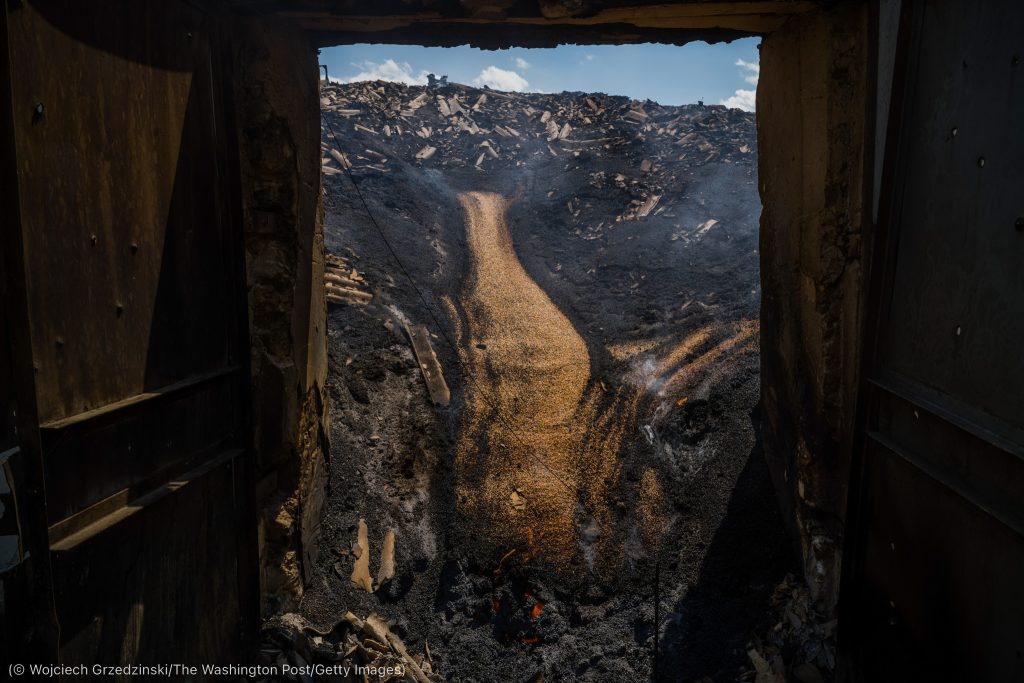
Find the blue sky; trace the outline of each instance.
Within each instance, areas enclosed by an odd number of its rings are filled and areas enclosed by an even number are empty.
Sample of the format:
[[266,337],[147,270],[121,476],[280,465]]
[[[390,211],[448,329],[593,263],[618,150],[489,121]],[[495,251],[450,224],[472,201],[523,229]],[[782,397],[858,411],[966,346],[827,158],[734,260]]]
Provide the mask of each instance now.
[[692,103],[702,100],[707,104],[721,103],[752,110],[759,66],[757,37],[719,44],[691,43],[681,47],[657,44],[584,46],[566,45],[548,49],[515,49],[488,51],[466,46],[451,48],[393,45],[349,45],[322,49],[319,63],[327,65],[331,78],[342,81],[382,79],[410,83],[426,83],[426,73],[447,74],[450,81],[505,90],[554,93],[568,91],[602,92],[673,105]]

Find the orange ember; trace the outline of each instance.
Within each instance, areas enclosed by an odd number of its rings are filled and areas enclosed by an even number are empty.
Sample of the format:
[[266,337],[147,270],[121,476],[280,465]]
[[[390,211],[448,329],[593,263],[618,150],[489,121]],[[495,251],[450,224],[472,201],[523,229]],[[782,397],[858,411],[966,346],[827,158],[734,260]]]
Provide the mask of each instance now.
[[495,597],[496,598],[492,598],[492,607],[494,612],[499,612],[500,610],[500,601],[499,599]]
[[540,615],[543,609],[544,603],[537,601],[533,606],[530,614],[532,619],[537,619]]
[[520,639],[523,644],[532,645],[538,643],[540,639],[537,635],[528,635],[530,636],[525,636]]

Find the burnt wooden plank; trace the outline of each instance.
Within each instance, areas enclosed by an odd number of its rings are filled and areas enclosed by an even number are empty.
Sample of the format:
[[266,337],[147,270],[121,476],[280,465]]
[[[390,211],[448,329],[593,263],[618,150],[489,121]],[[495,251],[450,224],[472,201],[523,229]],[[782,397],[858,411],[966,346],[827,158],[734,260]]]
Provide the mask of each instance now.
[[406,326],[406,332],[409,337],[418,363],[426,383],[432,402],[437,405],[446,406],[450,403],[451,396],[440,365],[430,341],[430,333],[424,324],[410,327]]

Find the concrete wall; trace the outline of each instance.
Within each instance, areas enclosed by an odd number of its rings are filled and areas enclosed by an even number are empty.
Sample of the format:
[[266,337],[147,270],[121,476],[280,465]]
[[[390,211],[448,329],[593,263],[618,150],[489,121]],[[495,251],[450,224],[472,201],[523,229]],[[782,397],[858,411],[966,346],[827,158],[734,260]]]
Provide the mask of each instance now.
[[261,581],[264,611],[286,606],[302,593],[302,566],[309,566],[315,552],[326,467],[328,406],[325,396],[326,368],[325,302],[322,283],[324,258],[319,150],[320,131],[317,58],[306,34],[281,21],[240,16],[231,23],[241,170],[241,183],[250,321],[254,448],[258,459],[257,503],[259,510]]
[[827,608],[834,608],[837,599],[847,493],[854,436],[861,341],[865,228],[870,206],[865,204],[866,118],[868,111],[868,5],[846,2],[790,18],[781,29],[766,36],[761,47],[761,78],[758,89],[759,172],[763,205],[761,228],[763,430],[766,455],[803,557],[806,576],[815,597]]

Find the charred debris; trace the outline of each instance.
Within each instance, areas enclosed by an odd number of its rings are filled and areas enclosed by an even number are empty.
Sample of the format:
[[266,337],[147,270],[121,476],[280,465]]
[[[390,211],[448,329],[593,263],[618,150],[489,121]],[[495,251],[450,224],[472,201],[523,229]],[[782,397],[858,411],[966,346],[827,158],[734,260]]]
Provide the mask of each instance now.
[[[713,162],[752,164],[756,156],[754,114],[718,105],[667,106],[600,94],[564,93],[558,95],[509,93],[454,84],[439,89],[384,82],[368,82],[344,85],[324,84],[321,93],[321,109],[328,114],[322,162],[323,174],[334,177],[349,168],[354,174],[387,173],[393,164],[404,163],[451,171],[470,169],[486,174],[528,169],[538,156],[563,160],[566,168],[595,165],[588,184],[597,190],[616,189],[628,197],[621,210],[589,227],[586,237],[595,238],[615,223],[673,211],[673,186],[700,167]],[[598,216],[577,200],[565,205],[578,224],[590,224]],[[600,168],[602,159],[618,163],[618,170]],[[336,135],[344,138],[343,152],[331,143]]]
[[[692,654],[709,632],[700,623],[720,617],[707,603],[737,579],[703,581],[698,573],[754,439],[748,414],[756,401],[756,345],[736,354],[757,313],[756,132],[753,114],[715,105],[666,106],[605,95],[505,93],[459,85],[410,86],[387,82],[321,83],[321,162],[325,190],[326,285],[332,404],[332,488],[323,527],[321,565],[299,609],[266,622],[263,662],[349,667],[337,680],[490,680],[518,671],[524,680],[627,680],[654,674],[653,646],[661,638],[659,680],[676,680],[673,662],[684,656],[701,661],[687,666],[684,680],[827,681],[835,658],[830,625],[824,626],[800,585],[784,576],[776,549],[760,560],[736,601],[754,616],[730,621],[730,637],[710,655]],[[514,560],[450,558],[423,548],[449,535],[443,475],[464,382],[435,320],[420,311],[401,274],[368,224],[379,220],[417,280],[440,298],[459,296],[466,249],[458,226],[445,226],[453,195],[487,187],[522,202],[516,213],[520,257],[562,307],[572,300],[574,323],[591,344],[612,349],[593,359],[598,385],[610,392],[621,382],[648,383],[645,350],[681,358],[687,342],[671,335],[703,329],[688,355],[694,367],[680,375],[688,395],[634,424],[631,438],[653,461],[630,465],[615,497],[617,516],[627,509],[641,469],[660,459],[674,461],[658,475],[675,503],[660,594],[660,625],[653,629],[653,593],[641,569],[624,595],[609,586],[577,594],[533,570],[532,545]],[[531,492],[513,490],[508,514],[528,516]]]

